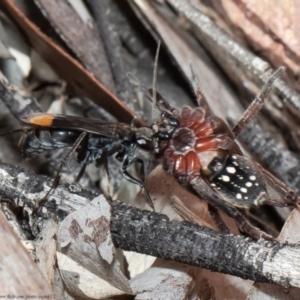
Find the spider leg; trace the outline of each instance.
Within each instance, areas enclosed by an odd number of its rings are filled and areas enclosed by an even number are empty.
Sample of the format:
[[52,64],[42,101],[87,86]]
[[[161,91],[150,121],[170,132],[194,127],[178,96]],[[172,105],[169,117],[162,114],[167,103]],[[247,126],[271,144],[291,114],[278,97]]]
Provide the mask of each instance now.
[[198,196],[212,206],[217,209],[221,211],[230,217],[234,219],[239,229],[243,232],[250,236],[254,239],[257,240],[261,238],[268,239],[266,240],[277,241],[273,237],[267,234],[254,226],[230,203],[225,201],[214,192],[206,183],[200,176],[192,178],[189,182],[191,187],[196,194]]
[[256,163],[256,167],[258,168],[267,184],[271,186],[274,190],[278,192],[279,194],[283,199],[284,200],[272,198],[267,199],[262,203],[265,204],[276,206],[299,206],[300,204],[300,197],[290,188],[287,185],[277,178],[272,174],[263,168],[263,167]]
[[195,145],[195,149],[196,148],[198,152],[210,150],[218,150],[220,149],[232,152],[232,153],[236,153],[240,154],[241,152],[237,145],[233,139],[227,135],[223,134],[219,134],[211,137],[206,137],[198,139]]
[[240,119],[235,125],[232,130],[232,133],[235,139],[239,134],[240,134],[245,127],[257,114],[261,109],[262,108],[267,97],[271,90],[273,84],[276,79],[281,76],[285,69],[284,67],[280,67],[277,71],[275,71],[267,81],[263,87],[260,92],[255,98],[250,105],[243,114]]
[[208,211],[210,216],[213,220],[217,227],[220,232],[229,233],[230,233],[230,231],[228,227],[223,220],[220,214],[219,213],[218,209],[217,209],[213,206],[210,204],[208,204]]

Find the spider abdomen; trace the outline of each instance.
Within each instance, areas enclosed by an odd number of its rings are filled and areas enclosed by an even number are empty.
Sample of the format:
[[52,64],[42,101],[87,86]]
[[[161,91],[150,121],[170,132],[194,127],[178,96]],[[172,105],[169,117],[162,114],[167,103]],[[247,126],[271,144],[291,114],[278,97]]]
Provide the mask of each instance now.
[[213,159],[206,170],[206,177],[209,182],[211,187],[219,194],[221,195],[223,199],[232,203],[236,206],[243,207],[248,207],[252,205],[258,205],[266,200],[268,196],[266,188],[261,174],[257,168],[243,156],[230,154],[221,152],[220,154]]

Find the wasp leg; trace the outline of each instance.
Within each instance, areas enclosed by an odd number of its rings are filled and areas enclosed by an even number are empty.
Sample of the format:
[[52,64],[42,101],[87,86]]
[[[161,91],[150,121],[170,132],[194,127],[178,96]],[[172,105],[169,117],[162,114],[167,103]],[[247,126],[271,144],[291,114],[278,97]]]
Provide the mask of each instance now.
[[86,168],[86,162],[88,159],[89,153],[87,156],[88,150],[87,152],[88,144],[88,135],[86,135],[80,144],[80,148],[77,155],[77,160],[79,163],[83,163],[83,164],[78,174],[75,179],[75,183],[78,183],[82,177]]
[[66,164],[70,158],[80,145],[83,140],[86,136],[87,134],[86,132],[82,132],[78,138],[76,140],[69,152],[66,156],[61,162],[58,170],[55,177],[53,182],[50,188],[44,197],[38,201],[38,202],[33,210],[33,214],[35,214],[39,209],[47,200],[47,199],[52,191],[58,184],[60,177],[60,173],[64,165],[66,165]]
[[271,198],[266,199],[262,204],[266,204],[276,206],[300,206],[300,197],[290,188],[284,183],[262,167],[258,164],[256,164],[257,169],[258,168],[267,184],[271,186],[274,190],[278,192],[279,194],[283,199],[283,200],[279,199]]
[[140,164],[141,167],[140,172],[141,182],[144,182],[145,180],[145,174],[144,161],[140,158],[135,157],[130,163],[130,165],[135,164],[133,163],[138,164]]
[[[112,199],[113,192],[113,188],[110,182],[111,182],[110,169],[109,171],[108,162],[108,158],[109,156],[107,151],[105,151],[96,159],[96,163],[95,164],[97,168],[100,168],[101,174],[106,175],[107,177],[107,185],[103,186],[102,183],[100,184],[102,192],[107,199]],[[102,177],[101,181],[105,178],[104,182],[106,180],[105,176],[104,178]]]
[[275,71],[267,81],[263,87],[260,92],[255,98],[247,109],[243,114],[239,121],[236,123],[232,130],[232,133],[235,139],[239,134],[240,134],[245,127],[257,114],[261,109],[262,108],[267,97],[271,90],[273,84],[276,79],[281,76],[285,69],[284,67],[280,67],[277,71]]
[[[145,187],[143,182],[137,179],[130,174],[127,170],[129,167],[133,162],[137,162],[142,164],[142,169],[144,170],[144,165],[143,161],[137,158],[132,158],[132,154],[125,154],[123,158],[122,171],[123,175],[128,181],[138,185],[144,190],[146,198],[147,204],[155,211],[154,205],[152,200],[148,192]],[[144,179],[144,172],[143,170],[141,175],[142,179],[143,181]]]
[[84,163],[81,168],[78,174],[75,179],[75,183],[78,183],[82,177],[82,175],[83,175],[86,168],[86,164]]
[[210,216],[213,220],[215,224],[220,232],[229,233],[230,231],[228,227],[222,219],[220,213],[219,215],[219,211],[213,206],[209,204],[208,205],[208,211]]
[[256,240],[263,238],[272,241],[277,241],[273,237],[267,234],[254,226],[230,203],[225,201],[214,192],[206,183],[201,177],[198,176],[193,178],[189,182],[190,186],[196,194],[198,196],[209,204],[216,208],[235,220],[237,225],[240,230],[250,236]]
[[108,165],[108,154],[105,150],[105,153],[104,151],[98,159],[97,157],[96,163],[97,164],[95,164],[97,168],[103,168],[107,175],[109,181],[110,181],[110,177]]

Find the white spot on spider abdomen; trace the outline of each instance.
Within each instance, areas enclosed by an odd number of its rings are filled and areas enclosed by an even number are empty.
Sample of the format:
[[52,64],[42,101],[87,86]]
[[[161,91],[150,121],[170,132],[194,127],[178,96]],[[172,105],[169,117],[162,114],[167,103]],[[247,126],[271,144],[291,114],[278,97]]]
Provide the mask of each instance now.
[[[222,161],[218,156],[211,167],[212,172],[212,176],[210,180],[211,186],[218,194],[226,200],[239,207],[248,207],[255,204],[255,200],[261,197],[262,193],[267,194],[266,188],[260,173],[252,163],[242,156],[238,155],[229,155]],[[214,167],[218,161],[224,166],[218,171]]]
[[231,166],[230,166],[226,168],[226,171],[231,174],[235,174],[236,172],[236,168],[235,168]]
[[222,177],[221,177],[224,182],[230,182],[230,177],[226,175],[222,175]]

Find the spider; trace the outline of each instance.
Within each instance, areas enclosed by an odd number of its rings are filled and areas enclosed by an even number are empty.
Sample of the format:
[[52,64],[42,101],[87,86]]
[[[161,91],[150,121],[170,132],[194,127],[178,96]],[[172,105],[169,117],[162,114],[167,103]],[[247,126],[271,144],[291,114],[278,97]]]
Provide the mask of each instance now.
[[[212,216],[220,230],[226,230],[226,227],[214,209],[219,210],[234,219],[240,230],[255,239],[264,238],[272,240],[274,239],[270,236],[252,225],[237,208],[245,208],[265,204],[277,206],[297,206],[300,202],[300,198],[289,187],[263,168],[257,163],[252,162],[244,156],[235,140],[249,122],[253,119],[262,107],[271,89],[273,83],[283,72],[285,68],[281,67],[271,76],[231,131],[223,120],[213,114],[201,90],[197,77],[192,73],[192,82],[198,105],[195,109],[184,105],[180,110],[172,106],[156,91],[156,104],[161,113],[160,118],[152,126],[154,133],[153,137],[154,149],[157,158],[167,173],[175,177],[178,182],[186,189],[208,203]],[[278,192],[282,199],[275,199],[270,196],[267,189],[267,184]],[[145,89],[137,79],[131,77],[131,81],[145,94]],[[154,90],[149,88],[148,92],[153,99]]]

